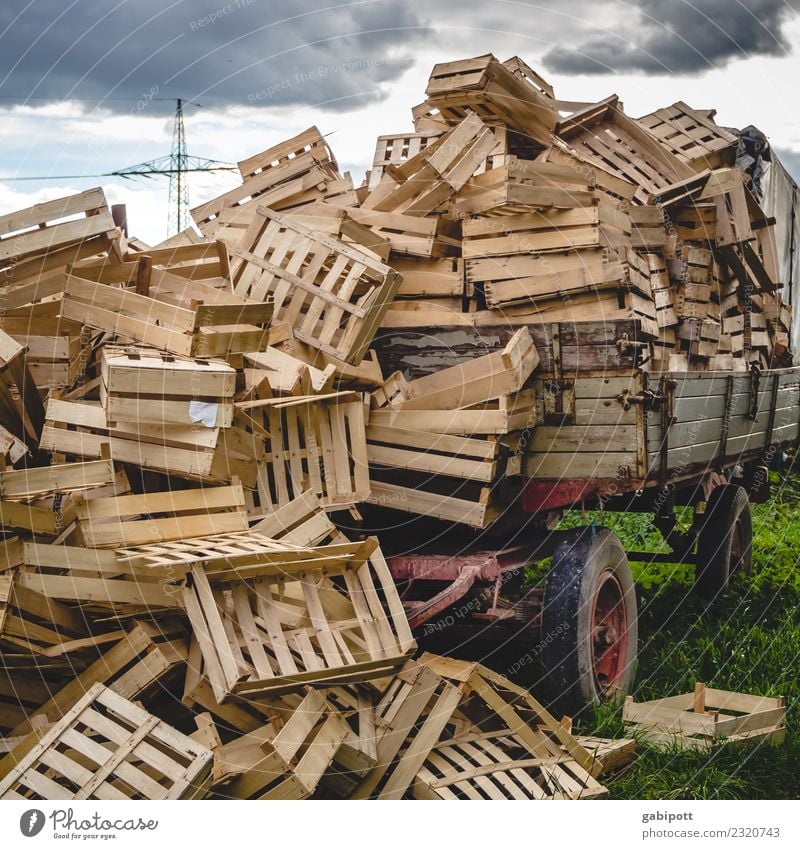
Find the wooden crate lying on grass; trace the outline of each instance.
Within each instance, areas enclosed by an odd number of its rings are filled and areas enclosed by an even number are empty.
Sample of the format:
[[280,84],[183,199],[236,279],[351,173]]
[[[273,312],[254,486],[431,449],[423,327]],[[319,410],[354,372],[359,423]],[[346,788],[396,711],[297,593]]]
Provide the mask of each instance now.
[[210,785],[213,755],[210,751],[149,713],[100,684],[96,684],[41,736],[33,732],[0,761],[0,799],[21,801],[39,799],[60,800],[204,799]]
[[719,743],[754,742],[783,743],[785,736],[786,702],[784,697],[764,697],[709,688],[698,682],[694,692],[645,702],[635,703],[632,696],[627,696],[623,709],[623,723],[639,738],[653,745],[667,748],[674,745],[686,749],[707,749]]
[[266,327],[272,317],[272,305],[267,302],[247,302],[205,305],[195,303],[184,307],[126,290],[68,275],[62,303],[62,316],[95,328],[184,356],[211,357],[258,349],[267,344],[268,334]]
[[259,463],[257,490],[262,513],[275,506],[283,506],[309,489],[317,493],[323,506],[347,506],[366,499],[370,488],[365,430],[365,409],[361,396],[356,393],[330,393],[325,395],[312,395],[291,399],[272,399],[243,403],[238,405],[256,421],[265,435],[267,448],[263,461]]
[[223,799],[303,799],[312,796],[349,732],[348,726],[330,706],[321,692],[309,691],[292,712],[279,723],[269,723],[227,743],[222,743],[212,723],[198,716],[199,734],[193,736],[201,738],[214,753],[212,797]]
[[129,422],[117,422],[113,428],[108,426],[104,410],[99,403],[70,401],[52,398],[48,402],[41,445],[43,449],[81,458],[99,458],[107,444],[114,460],[192,480],[214,483],[229,483],[237,475],[245,488],[255,488],[258,465],[264,453],[263,439],[243,429],[236,420],[231,428],[209,428],[199,425],[166,425]]
[[449,680],[468,684],[465,698],[459,705],[459,716],[467,719],[473,731],[510,730],[533,751],[543,755],[548,751],[552,755],[559,755],[564,751],[591,776],[599,774],[602,768],[562,722],[557,721],[543,705],[527,690],[498,673],[479,663],[440,656],[425,652],[418,661]]
[[[234,292],[245,299],[274,302],[275,321],[287,322],[294,327],[294,337],[300,341],[348,363],[357,365],[363,358],[401,282],[401,276],[364,252],[335,239],[319,235],[286,217],[259,205],[252,223],[235,252],[232,267]],[[253,346],[248,350],[259,350],[259,346]]]
[[104,345],[101,351],[101,373],[100,398],[109,424],[119,421],[190,425],[200,423],[208,427],[230,427],[233,419],[233,402],[236,380],[236,370],[223,361],[216,360],[184,358],[147,348]]
[[182,597],[217,700],[221,703],[232,696],[256,699],[289,691],[301,684],[329,686],[348,681],[381,678],[401,664],[415,645],[391,575],[373,537],[363,542],[300,550],[287,545],[283,562],[256,563],[246,567],[227,565],[214,573],[207,564],[194,565]]

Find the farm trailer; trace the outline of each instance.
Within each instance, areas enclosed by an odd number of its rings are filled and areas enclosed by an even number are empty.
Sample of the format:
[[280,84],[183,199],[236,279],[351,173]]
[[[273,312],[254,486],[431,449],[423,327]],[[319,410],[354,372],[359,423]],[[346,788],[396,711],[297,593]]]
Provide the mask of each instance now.
[[[532,381],[537,401],[537,423],[519,439],[521,475],[505,479],[492,490],[489,521],[479,530],[417,516],[397,516],[397,527],[384,520],[378,528],[413,627],[423,639],[448,634],[474,653],[477,643],[492,651],[507,647],[506,657],[519,658],[510,668],[539,664],[550,699],[572,714],[587,704],[621,696],[630,688],[637,655],[637,601],[629,561],[695,564],[695,590],[708,601],[723,594],[735,569],[749,570],[752,558],[751,503],[769,498],[768,470],[800,437],[800,367],[728,372],[652,373],[641,367],[635,327],[617,323],[529,327],[543,359]],[[412,331],[382,331],[376,345],[386,371],[411,366],[412,373],[427,374],[470,356],[476,345],[487,349],[485,329],[416,328]],[[592,522],[574,530],[555,529],[565,510],[576,508],[649,513],[672,553],[627,551],[613,532]],[[552,557],[544,586],[525,587],[525,566]],[[680,530],[675,509],[693,507],[693,520],[689,530]],[[421,336],[426,338],[425,360],[408,356]],[[503,344],[514,329],[498,329],[493,344]]]

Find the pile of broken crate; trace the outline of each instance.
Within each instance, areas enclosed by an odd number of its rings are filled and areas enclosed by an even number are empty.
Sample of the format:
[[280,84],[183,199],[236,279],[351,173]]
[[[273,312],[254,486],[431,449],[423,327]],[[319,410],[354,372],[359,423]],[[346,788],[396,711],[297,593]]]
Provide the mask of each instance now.
[[630,742],[576,738],[528,693],[479,664],[418,653],[378,538],[340,531],[342,515],[358,522],[360,505],[398,510],[482,528],[505,508],[493,496],[499,482],[521,478],[524,448],[551,402],[540,386],[580,352],[585,326],[623,327],[637,366],[650,370],[738,369],[779,364],[787,354],[788,309],[780,302],[772,229],[734,160],[736,138],[684,103],[633,121],[614,98],[593,105],[561,104],[548,84],[517,58],[504,63],[487,56],[434,68],[425,103],[413,109],[415,133],[379,138],[373,170],[356,188],[315,128],[241,163],[242,185],[192,211],[198,226],[151,248],[119,231],[99,188],[0,217],[1,310],[0,545],[0,798],[295,798],[315,795],[356,798],[573,798],[600,795],[599,771],[630,756]]

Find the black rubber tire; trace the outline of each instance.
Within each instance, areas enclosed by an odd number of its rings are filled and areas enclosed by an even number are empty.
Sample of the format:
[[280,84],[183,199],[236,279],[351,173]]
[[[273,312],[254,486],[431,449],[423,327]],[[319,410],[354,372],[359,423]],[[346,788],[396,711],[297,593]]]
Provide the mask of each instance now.
[[[752,564],[752,521],[747,491],[737,484],[724,484],[712,490],[702,520],[698,536],[695,588],[699,596],[711,602],[728,589],[731,575],[739,569],[748,573]],[[732,553],[737,534],[739,552],[736,556]]]
[[[560,715],[576,716],[589,706],[611,700],[622,700],[632,684],[637,656],[637,607],[635,585],[623,546],[615,534],[607,528],[587,527],[577,530],[556,549],[546,581],[543,604],[540,653],[548,702]],[[627,624],[627,650],[623,668],[612,692],[602,693],[597,684],[592,666],[592,606],[599,579],[609,568],[617,580],[623,595]]]

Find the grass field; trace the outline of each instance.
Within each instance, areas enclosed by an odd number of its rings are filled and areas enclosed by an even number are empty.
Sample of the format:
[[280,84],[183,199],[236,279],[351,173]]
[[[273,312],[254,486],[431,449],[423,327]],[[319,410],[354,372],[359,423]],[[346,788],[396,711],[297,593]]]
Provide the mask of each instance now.
[[[707,609],[690,594],[693,566],[631,564],[639,587],[639,666],[633,693],[638,701],[691,691],[698,679],[713,687],[767,696],[784,695],[788,701],[786,742],[782,747],[724,745],[709,753],[659,752],[641,744],[635,762],[623,775],[608,784],[612,798],[655,799],[800,799],[800,732],[797,727],[800,704],[800,569],[800,475],[773,475],[773,498],[768,504],[752,506],[754,538],[752,573],[734,577],[730,593]],[[666,550],[646,514],[591,514],[594,519],[616,531],[628,549]],[[583,723],[579,730],[609,736],[624,736],[619,707],[602,709],[591,724]],[[565,524],[585,522],[581,514],[566,517]]]

